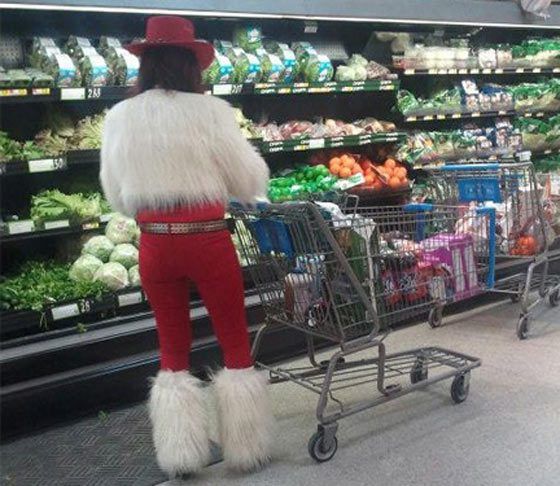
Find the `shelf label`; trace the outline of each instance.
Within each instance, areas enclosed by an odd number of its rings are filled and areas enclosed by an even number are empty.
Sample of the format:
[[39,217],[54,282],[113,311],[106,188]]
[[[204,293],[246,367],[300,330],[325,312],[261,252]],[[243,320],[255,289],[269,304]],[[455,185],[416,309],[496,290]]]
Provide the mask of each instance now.
[[503,74],[504,72],[505,71],[501,68],[496,68],[495,71],[496,74]]
[[422,118],[426,121],[434,120],[434,115],[427,115]]
[[53,158],[55,159],[50,159],[28,160],[28,169],[30,173],[46,172],[60,170],[65,168],[65,162],[63,158]]
[[472,74],[478,74],[480,73],[480,69],[474,68],[476,69],[471,69],[470,72]]
[[523,68],[518,68],[514,71],[517,73],[524,73],[525,71],[525,69]]
[[533,73],[541,73],[542,69],[541,71],[541,68],[533,68]]
[[560,68],[556,67],[558,68],[553,68],[552,71],[554,73],[560,73]]
[[441,114],[439,114],[435,117],[439,120],[445,120],[446,118],[446,116]]
[[415,116],[410,116],[406,118],[406,121],[410,122],[415,121],[417,121],[417,117]]
[[0,97],[22,97],[27,96],[28,92],[26,88],[13,88],[11,89],[0,89]]
[[453,119],[457,119],[461,118],[462,115],[459,113],[453,113],[455,114],[451,114],[451,118]]
[[47,230],[57,229],[70,227],[70,223],[69,220],[60,220],[58,221],[49,221],[44,223],[44,229]]
[[500,110],[499,112],[498,110],[498,115],[501,116],[507,115],[507,111],[505,110]]
[[99,228],[100,224],[99,221],[95,221],[87,223],[86,223],[82,225],[82,229],[85,231]]
[[143,299],[141,291],[132,292],[118,295],[118,303],[119,307],[124,307],[139,304],[143,302]]
[[457,74],[458,70],[456,69],[449,69],[448,72],[448,74],[452,75],[453,74]]
[[441,75],[445,75],[448,74],[448,70],[446,69],[439,69],[437,72],[437,74]]
[[407,75],[413,75],[415,74],[415,70],[413,69],[405,69],[404,74]]
[[485,74],[490,74],[492,73],[492,69],[486,68],[482,70],[482,73]]
[[310,139],[308,143],[309,143],[309,148],[312,149],[319,149],[324,147],[325,145],[325,139]]
[[86,99],[86,93],[85,88],[62,88],[60,92],[60,99],[64,101],[81,100]]
[[32,88],[32,95],[35,96],[50,96],[51,94],[51,89],[49,88]]
[[24,220],[20,221],[13,221],[8,223],[8,234],[13,235],[17,234],[33,232],[35,229],[34,222],[31,220]]
[[87,90],[86,94],[88,99],[97,99],[101,98],[102,91],[100,87],[88,87]]
[[242,84],[217,84],[219,85],[214,85],[212,90],[214,95],[223,95],[238,94],[242,92],[243,86]]
[[429,69],[428,72],[429,75],[436,75],[438,72],[438,70],[436,69]]
[[545,113],[543,112],[540,112],[536,113],[536,116],[539,117],[544,117],[545,115]]
[[479,112],[472,112],[471,115],[471,117],[476,118],[481,116],[481,113]]
[[59,320],[77,316],[81,313],[77,303],[70,304],[51,308],[51,312],[53,320]]
[[465,68],[461,69],[458,70],[458,74],[468,74],[468,69],[463,69]]

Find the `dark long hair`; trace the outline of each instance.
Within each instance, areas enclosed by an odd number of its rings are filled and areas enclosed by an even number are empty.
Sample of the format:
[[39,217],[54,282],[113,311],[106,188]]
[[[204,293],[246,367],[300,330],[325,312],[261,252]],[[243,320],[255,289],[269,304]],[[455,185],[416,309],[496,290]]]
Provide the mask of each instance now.
[[135,94],[139,94],[151,89],[158,88],[166,90],[171,90],[194,93],[202,93],[201,70],[195,55],[192,51],[187,50],[183,48],[170,46],[148,48],[142,55],[140,65],[138,83],[135,90]]

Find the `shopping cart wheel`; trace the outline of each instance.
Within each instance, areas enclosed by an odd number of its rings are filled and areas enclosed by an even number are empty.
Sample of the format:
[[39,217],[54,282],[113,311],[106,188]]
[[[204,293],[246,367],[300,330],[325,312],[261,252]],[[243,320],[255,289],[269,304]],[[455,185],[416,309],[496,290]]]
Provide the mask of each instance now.
[[556,290],[550,293],[549,298],[549,302],[550,306],[555,307],[559,305],[560,303],[560,290]]
[[334,456],[337,451],[338,446],[338,442],[336,436],[333,436],[330,445],[327,447],[325,447],[325,436],[324,431],[320,430],[312,435],[309,441],[308,446],[308,450],[311,457],[316,461],[320,463],[328,461]]
[[428,375],[428,368],[427,364],[424,359],[418,357],[412,368],[410,374],[410,379],[412,384],[414,384],[427,379]]
[[527,339],[529,331],[529,316],[527,315],[521,315],[520,319],[519,319],[516,331],[517,336],[520,340],[524,340]]
[[430,326],[434,328],[440,327],[442,323],[442,318],[443,310],[441,307],[437,307],[430,310],[428,321]]
[[456,404],[460,404],[466,400],[468,396],[470,385],[470,372],[466,372],[455,377],[452,383],[451,388],[451,398]]

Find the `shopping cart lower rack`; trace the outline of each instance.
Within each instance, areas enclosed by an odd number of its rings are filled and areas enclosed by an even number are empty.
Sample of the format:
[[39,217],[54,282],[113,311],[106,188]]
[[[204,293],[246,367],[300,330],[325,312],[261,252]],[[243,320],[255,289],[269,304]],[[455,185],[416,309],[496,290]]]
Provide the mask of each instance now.
[[[346,214],[334,205],[316,205],[312,203],[286,203],[250,209],[233,209],[236,232],[242,258],[247,262],[266,315],[266,321],[257,334],[252,352],[256,358],[263,338],[271,326],[290,326],[306,334],[308,366],[260,366],[269,371],[271,383],[293,382],[319,395],[317,409],[318,429],[309,442],[309,454],[320,463],[333,458],[338,446],[336,435],[339,420],[443,380],[452,378],[451,397],[455,403],[462,403],[468,396],[471,370],[481,365],[480,359],[439,347],[425,347],[387,354],[384,341],[391,325],[414,318],[442,306],[444,302],[483,291],[494,272],[490,269],[489,245],[475,244],[471,237],[457,234],[456,225],[460,216],[456,208],[411,205],[403,208],[362,209],[360,214]],[[327,361],[319,361],[315,351],[316,337],[338,346]],[[439,273],[435,261],[450,258],[450,248],[457,258],[449,275]],[[492,224],[489,214],[472,215],[481,223]],[[348,392],[354,388],[355,392],[354,399]]]

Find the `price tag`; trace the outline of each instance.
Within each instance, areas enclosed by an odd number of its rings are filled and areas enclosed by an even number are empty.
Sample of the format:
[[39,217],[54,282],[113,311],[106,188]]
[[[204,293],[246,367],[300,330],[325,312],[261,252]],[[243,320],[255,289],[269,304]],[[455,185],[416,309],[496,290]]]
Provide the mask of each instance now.
[[541,71],[541,68],[533,68],[533,73],[541,73],[542,69]]
[[124,307],[139,304],[143,302],[142,292],[139,291],[118,295],[118,303],[119,307]]
[[417,117],[415,116],[411,116],[406,118],[406,121],[409,122],[417,121]]
[[497,68],[496,70],[495,68],[495,73],[498,74],[503,74],[504,72],[505,71],[501,68]]
[[480,69],[474,68],[476,69],[471,69],[470,72],[472,74],[478,74],[480,73]]
[[65,167],[65,162],[63,158],[56,158],[54,159],[48,159],[32,160],[28,161],[28,169],[30,173],[45,172],[60,170]]
[[507,111],[505,110],[500,110],[499,112],[498,110],[498,115],[500,116],[504,116],[507,115]]
[[214,95],[228,95],[232,93],[232,85],[230,84],[219,84],[213,86],[212,91]]
[[456,69],[449,69],[448,72],[448,74],[452,75],[453,74],[457,74],[458,70]]
[[444,75],[448,74],[448,70],[444,69],[441,69],[436,72],[440,75]]
[[422,118],[426,121],[434,120],[434,115],[427,115]]
[[458,74],[468,74],[468,69],[462,68],[463,69],[458,69]]
[[491,69],[486,68],[482,70],[482,73],[485,74],[490,74],[492,73],[492,69]]
[[471,112],[471,117],[476,118],[481,116],[481,113],[479,112],[473,112],[472,114]]
[[556,67],[558,68],[553,68],[552,71],[554,73],[560,73],[560,68]]
[[407,75],[413,75],[415,74],[415,70],[413,69],[405,69],[404,74]]
[[300,144],[293,147],[293,151],[304,151],[308,149],[308,145],[304,144]]
[[87,90],[86,94],[88,99],[97,99],[101,98],[102,91],[100,87],[88,87]]
[[27,95],[27,89],[23,88],[19,89],[1,89],[0,92],[0,97],[22,97]]
[[59,320],[77,316],[81,313],[77,303],[70,304],[51,308],[51,312],[53,320]]
[[446,116],[444,115],[439,114],[435,117],[439,120],[445,120],[446,118]]
[[538,112],[537,114],[536,112],[536,117],[544,117],[545,115],[545,113],[543,112]]
[[514,71],[517,73],[524,73],[525,71],[525,69],[523,68],[518,68]]
[[438,70],[436,69],[429,69],[428,72],[428,74],[432,75],[436,75],[438,72]]
[[93,221],[95,222],[90,222],[82,225],[82,229],[85,231],[99,228],[100,225],[98,221]]
[[552,150],[550,149],[546,150],[543,152],[545,155],[548,155],[552,153]]
[[62,88],[60,92],[60,99],[63,101],[82,100],[86,99],[86,93],[85,88]]
[[57,221],[53,221],[45,222],[44,225],[44,229],[47,230],[57,229],[70,227],[70,223],[69,220],[61,220]]
[[21,221],[14,221],[8,223],[8,234],[12,235],[31,232],[35,231],[34,221],[30,220],[23,220]]
[[33,88],[32,91],[32,95],[37,96],[49,96],[51,93],[51,89],[49,88]]
[[325,139],[310,139],[308,143],[309,143],[309,148],[312,149],[316,149],[323,148],[325,145]]
[[451,114],[451,118],[454,119],[460,119],[462,115],[459,113],[453,113],[455,114]]

